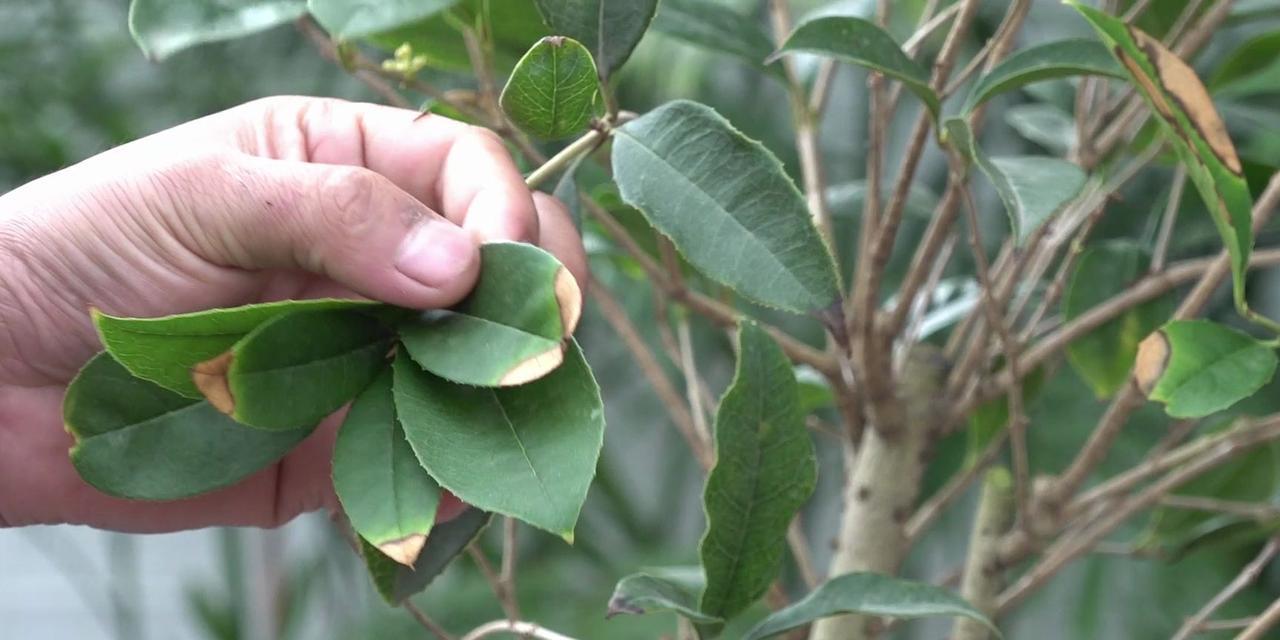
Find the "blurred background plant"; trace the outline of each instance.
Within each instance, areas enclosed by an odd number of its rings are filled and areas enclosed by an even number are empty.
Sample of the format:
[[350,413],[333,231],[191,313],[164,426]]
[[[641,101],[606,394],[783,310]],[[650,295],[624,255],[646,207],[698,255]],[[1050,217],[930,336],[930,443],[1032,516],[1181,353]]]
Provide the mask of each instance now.
[[[57,526],[0,531],[0,637],[233,638],[426,637],[413,620],[376,597],[361,566],[324,517],[314,514],[278,531],[222,530],[140,538]],[[323,58],[291,26],[181,52],[159,64],[147,61],[128,36],[126,0],[50,0],[0,5],[0,191],[126,141],[260,96],[291,93],[377,100],[363,85]],[[672,616],[602,617],[615,581],[639,567],[690,562],[701,531],[702,472],[623,345],[591,304],[578,335],[603,388],[609,427],[602,461],[572,548],[547,535],[520,535],[519,600],[524,617],[583,638],[652,638],[674,633]],[[1235,575],[1280,524],[1280,508],[1261,517],[1230,517],[1177,508],[1176,500],[1148,517],[1136,517],[1088,556],[1073,564],[1001,623],[1008,638],[1165,638]],[[619,103],[638,113],[678,96],[706,103],[775,152],[800,183],[786,89],[738,59],[691,46],[654,28],[617,79]],[[1232,84],[1225,63],[1234,64],[1236,85],[1216,96],[1256,191],[1280,163],[1279,2],[1239,1],[1194,63],[1215,89]],[[657,305],[641,270],[591,223],[584,228],[594,276],[616,295],[636,322],[644,339],[657,354],[667,349],[659,326],[687,327],[699,369],[716,395],[727,386],[734,362],[730,342],[720,328]],[[861,209],[867,135],[867,73],[842,65],[834,79],[818,142],[826,162],[837,245],[853,246]],[[1159,217],[1146,214],[1169,203],[1180,209],[1168,254],[1170,260],[1216,253],[1220,242],[1199,198],[1170,196],[1177,169],[1162,156],[1117,193],[1089,242],[1155,237]],[[1077,147],[1072,114],[1078,80],[1052,80],[992,101],[982,147],[1005,154],[1063,152]],[[1038,471],[1066,467],[1107,405],[1071,367],[1057,366],[1029,405],[1029,451]],[[414,602],[456,632],[503,615],[478,565],[464,557]],[[945,582],[963,561],[977,492],[970,491],[913,549],[902,574],[926,581]],[[1186,495],[1275,504],[1280,454],[1265,447],[1183,489]],[[821,484],[803,515],[817,566],[827,567],[838,525],[841,484],[839,446],[818,446]],[[977,297],[971,260],[957,251],[923,330],[941,336],[973,308]],[[1140,408],[1098,471],[1110,476],[1138,464],[1173,422],[1156,406]],[[914,247],[946,182],[946,158],[932,148],[925,155],[898,245]],[[1069,37],[1094,37],[1084,20],[1054,0],[1034,1],[1017,47]],[[929,496],[985,446],[978,425],[940,441],[921,494]],[[1216,613],[1224,618],[1254,614],[1280,595],[1280,570],[1271,562],[1259,579]],[[1139,25],[1157,36],[1178,27],[1179,15],[1201,15],[1216,2],[1163,0],[1147,8]],[[961,66],[995,33],[1007,9],[1005,2],[981,2],[960,58]],[[873,15],[872,0],[802,0],[791,3],[796,23],[820,15]],[[604,172],[585,163],[578,182],[629,224],[645,224],[612,195]],[[1254,306],[1270,317],[1280,317],[1280,271],[1253,273]],[[989,246],[1004,235],[1004,215],[996,196],[980,182],[975,193]],[[890,30],[901,42],[911,35],[927,0],[894,1]],[[887,131],[887,167],[895,167],[916,108],[909,105]],[[1280,412],[1280,387],[1275,382],[1230,413],[1258,415]],[[814,344],[821,344],[820,326],[795,317],[765,312],[768,319]],[[447,62],[422,74],[439,87],[467,87],[470,73]],[[895,638],[940,638],[947,622],[900,624]],[[767,26],[766,2],[722,0],[730,8]],[[893,291],[906,270],[909,251],[897,251],[885,274],[885,290]],[[1230,318],[1230,297],[1219,293],[1208,316]],[[1280,222],[1273,222],[1258,236],[1259,247],[1276,244]],[[796,62],[802,77],[815,74],[820,60],[804,56]],[[942,46],[943,28],[922,43],[926,57]],[[677,363],[661,360],[669,379],[682,380]],[[494,527],[483,542],[496,555],[500,542]],[[786,563],[784,582],[800,585],[793,565]],[[817,419],[835,421],[831,407],[817,409]],[[807,386],[821,406],[822,385]],[[1227,414],[1200,429],[1225,425]]]

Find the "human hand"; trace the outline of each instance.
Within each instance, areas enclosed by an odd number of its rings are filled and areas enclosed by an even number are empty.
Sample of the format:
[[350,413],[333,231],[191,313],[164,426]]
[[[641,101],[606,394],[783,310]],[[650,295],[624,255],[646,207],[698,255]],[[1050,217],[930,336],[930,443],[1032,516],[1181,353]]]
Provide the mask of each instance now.
[[[491,132],[434,115],[421,118],[413,111],[326,99],[287,97],[258,100],[130,143],[23,186],[0,198],[0,525],[75,523],[128,531],[163,531],[217,525],[277,526],[303,512],[336,505],[328,475],[337,416],[333,416],[283,460],[235,486],[195,498],[167,503],[130,502],[101,494],[80,480],[66,454],[73,441],[62,427],[61,404],[66,387],[81,366],[101,348],[88,316],[90,306],[112,315],[149,317],[287,298],[362,296],[412,308],[443,308],[461,299],[472,288],[479,271],[478,243],[489,239],[535,242],[552,252],[582,281],[586,264],[581,242],[562,204],[547,195],[530,193],[501,141]],[[461,509],[454,501],[441,506],[442,519]]]

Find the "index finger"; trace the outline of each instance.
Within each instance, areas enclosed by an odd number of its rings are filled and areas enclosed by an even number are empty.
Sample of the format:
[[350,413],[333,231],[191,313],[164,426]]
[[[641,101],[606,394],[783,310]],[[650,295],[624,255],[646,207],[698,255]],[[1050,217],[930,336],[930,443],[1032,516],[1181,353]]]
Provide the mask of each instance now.
[[250,112],[239,124],[249,126],[252,135],[242,136],[242,150],[255,155],[317,163],[363,166],[380,174],[450,220],[474,232],[479,240],[538,241],[538,220],[531,193],[509,152],[498,136],[491,131],[434,114],[423,117],[418,112],[386,106],[320,98],[288,97],[263,99],[242,107]]

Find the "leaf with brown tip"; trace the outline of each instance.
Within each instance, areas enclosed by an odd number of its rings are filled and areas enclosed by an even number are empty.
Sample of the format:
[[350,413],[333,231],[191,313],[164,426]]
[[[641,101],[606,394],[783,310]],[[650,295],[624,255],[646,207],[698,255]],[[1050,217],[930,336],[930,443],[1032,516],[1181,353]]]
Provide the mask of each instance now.
[[582,293],[573,275],[550,254],[532,245],[517,243],[491,243],[483,246],[481,275],[475,289],[464,301],[451,310],[426,312],[400,326],[401,340],[409,354],[423,369],[453,382],[488,387],[521,385],[538,379],[559,367],[564,360],[565,340],[573,332],[581,316]]

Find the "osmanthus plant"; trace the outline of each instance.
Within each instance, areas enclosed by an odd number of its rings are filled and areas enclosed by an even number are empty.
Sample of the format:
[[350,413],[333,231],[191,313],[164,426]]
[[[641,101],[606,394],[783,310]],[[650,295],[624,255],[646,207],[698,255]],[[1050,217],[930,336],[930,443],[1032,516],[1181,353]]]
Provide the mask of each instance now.
[[[710,0],[133,0],[129,26],[142,49],[157,60],[182,49],[294,22],[320,50],[393,105],[415,106],[496,129],[528,170],[527,182],[567,201],[589,241],[608,247],[673,314],[659,316],[660,348],[650,345],[606,285],[590,283],[598,312],[617,333],[704,472],[705,531],[687,566],[646,568],[618,580],[607,614],[676,613],[681,637],[857,639],[886,636],[912,617],[951,617],[956,639],[998,637],[996,622],[1135,516],[1154,510],[1145,540],[1180,547],[1266,539],[1280,529],[1280,511],[1262,503],[1276,488],[1247,471],[1274,465],[1280,415],[1244,416],[1235,406],[1265,386],[1275,373],[1278,324],[1249,307],[1248,270],[1280,262],[1274,251],[1254,251],[1254,236],[1280,202],[1280,178],[1270,164],[1238,152],[1214,101],[1274,93],[1275,33],[1242,44],[1207,88],[1188,61],[1233,14],[1232,2],[1179,3],[1169,20],[1149,19],[1160,2],[1103,3],[1115,13],[1072,2],[1071,17],[1095,35],[1014,47],[1032,2],[1010,1],[990,39],[974,36],[979,1],[930,2],[910,15],[905,38],[887,27],[901,3],[880,2],[868,16],[835,7],[794,23],[788,2],[770,0],[755,17]],[[484,245],[480,281],[468,298],[450,310],[422,312],[365,301],[298,300],[160,318],[93,316],[105,348],[70,386],[64,407],[75,467],[106,494],[146,500],[177,499],[229,485],[284,455],[324,417],[349,405],[334,451],[333,482],[356,545],[379,592],[442,637],[449,634],[410,603],[499,514],[510,555],[516,520],[571,542],[605,437],[602,400],[586,358],[573,338],[585,289],[552,256],[530,245]],[[730,57],[789,95],[800,188],[773,152],[706,104],[678,98],[637,114],[620,105],[618,73],[648,30]],[[1027,436],[1041,391],[1073,375],[1109,406],[1064,466],[1033,466]],[[843,65],[867,72],[867,140],[851,141],[865,180],[836,189],[826,183],[835,161],[818,143],[832,87]],[[912,547],[977,482],[972,532],[954,582],[899,578]],[[1046,84],[1070,91],[1075,113],[1046,105],[1007,114],[1011,126],[1054,154],[1002,156],[982,144],[991,101]],[[813,438],[842,451],[842,498],[822,507],[840,514],[829,565],[823,569],[798,514],[814,494],[819,468]],[[1092,241],[1123,188],[1154,162],[1176,167],[1167,202],[1130,205],[1153,232]],[[1145,395],[1176,419],[1138,465],[1103,479],[1096,475]],[[716,400],[693,356],[686,313],[724,330],[737,363],[727,390]],[[1220,255],[1171,262],[1168,258],[1183,201],[1209,216]],[[1180,627],[1178,637],[1194,635],[1277,554],[1275,542]],[[567,637],[517,617],[511,577],[494,577],[508,617],[471,630],[468,640],[502,632],[557,639]],[[1235,316],[1230,322],[1197,319],[1229,279]],[[1280,617],[1276,607],[1239,623],[1245,638],[1262,638]],[[943,469],[932,454],[959,433],[966,460]],[[944,160],[940,196],[929,194],[926,151]],[[470,505],[460,516],[436,522],[446,491]],[[430,71],[469,72],[462,85],[443,90]],[[889,149],[899,112],[910,126],[901,149]],[[926,221],[921,235],[902,242],[913,217]],[[1008,221],[992,238],[991,211]],[[930,472],[950,478],[926,491]]]

